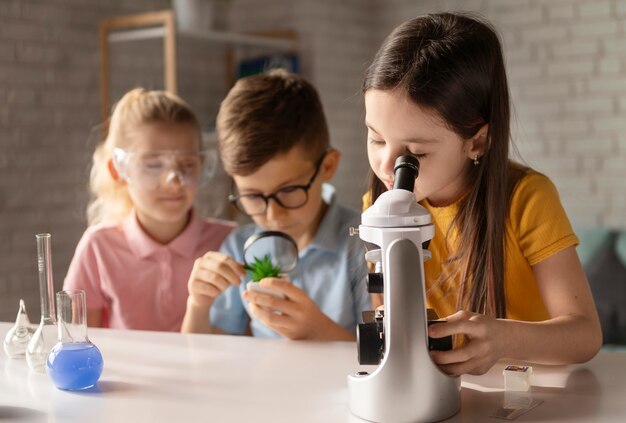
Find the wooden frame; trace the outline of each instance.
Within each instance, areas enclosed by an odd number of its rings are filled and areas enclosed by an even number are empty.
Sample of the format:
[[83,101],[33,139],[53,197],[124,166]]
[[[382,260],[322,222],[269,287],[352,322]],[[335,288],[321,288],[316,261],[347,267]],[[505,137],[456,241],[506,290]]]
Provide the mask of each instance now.
[[177,94],[176,55],[175,20],[173,11],[169,10],[162,11],[139,14],[105,20],[100,24],[100,81],[101,85],[102,119],[103,122],[107,120],[110,112],[110,96],[109,91],[110,87],[109,68],[109,35],[112,31],[122,29],[135,29],[149,27],[160,27],[164,28],[163,40],[164,56],[164,85],[166,90]]
[[[102,118],[103,123],[108,119],[110,112],[110,94],[109,41],[134,40],[163,37],[164,59],[164,85],[166,90],[175,94],[177,93],[177,80],[176,35],[175,16],[172,9],[154,12],[138,14],[104,20],[100,26],[100,70]],[[226,71],[226,83],[229,88],[234,82],[234,45],[249,45],[281,49],[292,52],[298,52],[298,37],[296,31],[289,29],[241,33],[217,31],[188,31],[184,33],[195,38],[231,44],[225,53]]]

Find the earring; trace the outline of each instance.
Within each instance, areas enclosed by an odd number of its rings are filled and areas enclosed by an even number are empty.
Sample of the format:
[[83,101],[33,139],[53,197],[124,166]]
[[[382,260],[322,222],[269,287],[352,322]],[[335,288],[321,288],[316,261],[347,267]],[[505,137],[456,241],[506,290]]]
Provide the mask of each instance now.
[[479,155],[475,154],[473,163],[474,165],[478,165],[479,163],[478,156]]

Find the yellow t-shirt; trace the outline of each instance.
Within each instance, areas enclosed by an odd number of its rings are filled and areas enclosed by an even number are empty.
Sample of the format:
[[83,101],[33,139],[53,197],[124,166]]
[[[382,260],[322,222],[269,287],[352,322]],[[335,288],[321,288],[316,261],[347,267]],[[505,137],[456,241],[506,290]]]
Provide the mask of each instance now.
[[[547,320],[549,316],[540,295],[532,268],[536,264],[567,247],[578,245],[578,239],[574,233],[561,203],[556,188],[546,176],[529,169],[520,179],[513,190],[508,218],[505,225],[505,291],[507,318],[525,321],[536,321]],[[431,214],[436,233],[428,246],[433,258],[424,263],[428,307],[434,309],[441,318],[456,312],[460,276],[438,283],[442,261],[448,257],[448,251],[455,251],[458,241],[456,231],[452,230],[447,241],[451,244],[449,249],[445,248],[446,233],[459,207],[458,203],[443,207],[433,207],[426,199],[420,202]],[[363,198],[365,208],[371,202],[367,193]]]

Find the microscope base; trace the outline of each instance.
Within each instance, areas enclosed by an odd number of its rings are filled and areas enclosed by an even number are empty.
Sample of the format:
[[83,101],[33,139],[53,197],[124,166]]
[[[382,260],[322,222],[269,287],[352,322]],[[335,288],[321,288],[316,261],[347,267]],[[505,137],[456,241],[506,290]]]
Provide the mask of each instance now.
[[405,238],[392,241],[387,247],[384,263],[385,283],[385,312],[384,319],[385,341],[384,355],[379,366],[371,373],[359,373],[348,376],[349,399],[351,411],[359,417],[375,422],[396,423],[436,422],[456,414],[460,408],[460,377],[445,375],[431,359],[428,349],[427,320],[421,250],[413,241]]
[[[438,381],[429,381],[419,380],[407,381],[405,376],[398,376],[397,380],[386,383],[382,381],[366,380],[373,375],[364,375],[354,374],[348,376],[349,398],[350,409],[354,415],[366,420],[379,423],[423,423],[440,421],[451,417],[460,410],[460,378],[441,375]],[[411,392],[413,395],[410,399],[406,394]],[[406,381],[413,387],[406,386]],[[395,385],[398,389],[389,388]],[[405,385],[400,388],[399,384]]]

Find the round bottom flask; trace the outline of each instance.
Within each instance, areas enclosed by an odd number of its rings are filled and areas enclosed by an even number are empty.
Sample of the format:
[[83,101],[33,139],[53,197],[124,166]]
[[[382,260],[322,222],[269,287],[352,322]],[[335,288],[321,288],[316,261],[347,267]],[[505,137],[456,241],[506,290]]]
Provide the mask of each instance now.
[[58,341],[50,351],[47,357],[46,368],[48,375],[57,388],[65,390],[81,390],[93,387],[100,377],[103,369],[103,360],[101,352],[87,337],[87,329],[85,299],[85,293],[82,289],[74,291],[61,291],[56,294],[57,302],[58,332],[59,336]]

